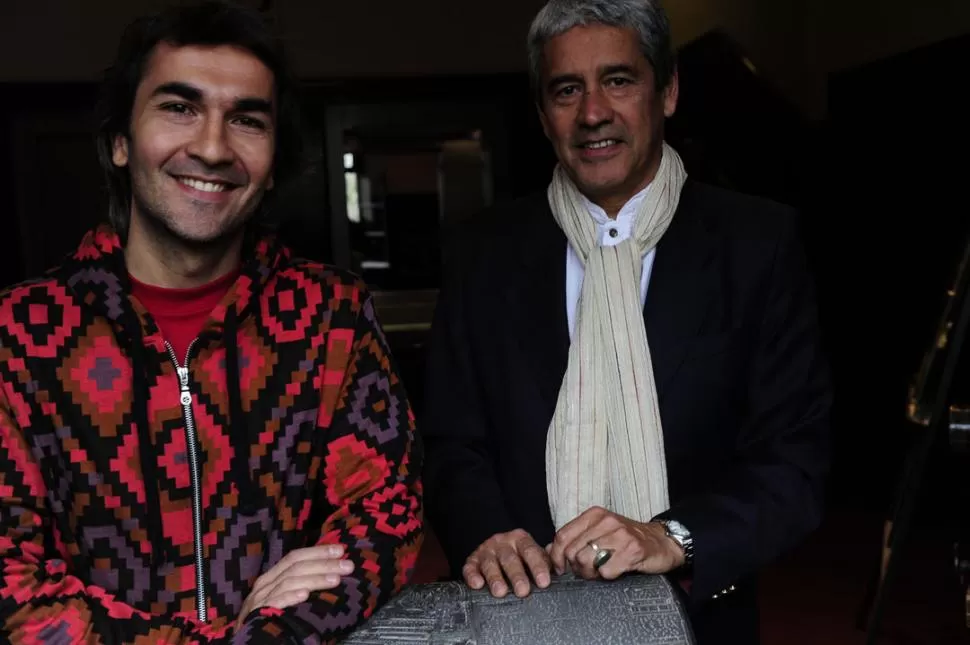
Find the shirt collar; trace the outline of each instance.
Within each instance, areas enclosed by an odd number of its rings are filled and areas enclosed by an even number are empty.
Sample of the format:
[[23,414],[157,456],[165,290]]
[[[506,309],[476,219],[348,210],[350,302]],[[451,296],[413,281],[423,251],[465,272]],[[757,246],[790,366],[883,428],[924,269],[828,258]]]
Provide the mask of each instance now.
[[[629,219],[631,224],[635,218],[637,211],[652,183],[652,182],[645,187],[626,202],[621,209],[616,218],[618,221],[622,219]],[[591,201],[586,196],[581,194],[583,202],[586,206],[587,210],[597,223],[601,225],[608,223],[610,219],[603,208]]]

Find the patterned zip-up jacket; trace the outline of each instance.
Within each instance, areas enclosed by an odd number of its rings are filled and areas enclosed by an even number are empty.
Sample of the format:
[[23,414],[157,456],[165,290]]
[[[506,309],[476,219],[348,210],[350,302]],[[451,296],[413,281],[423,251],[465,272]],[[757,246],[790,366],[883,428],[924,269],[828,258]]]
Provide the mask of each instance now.
[[[315,643],[336,641],[366,619],[405,584],[415,564],[422,537],[419,445],[415,437],[413,416],[364,284],[353,276],[321,265],[291,260],[288,252],[265,239],[252,247],[250,261],[190,348],[188,359],[172,354],[152,319],[130,294],[120,241],[107,226],[88,234],[75,254],[60,267],[0,294],[0,643]],[[284,610],[262,609],[250,613],[237,633],[232,627],[255,580],[291,550],[323,543],[342,543],[357,568],[333,590],[314,592],[306,602]]]

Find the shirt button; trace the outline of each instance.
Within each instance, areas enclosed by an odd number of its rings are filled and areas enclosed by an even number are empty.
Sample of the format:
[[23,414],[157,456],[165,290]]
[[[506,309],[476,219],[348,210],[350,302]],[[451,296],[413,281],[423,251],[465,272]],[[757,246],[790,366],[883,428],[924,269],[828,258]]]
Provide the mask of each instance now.
[[609,236],[612,238],[616,238],[619,234],[617,229],[613,228],[609,229]]

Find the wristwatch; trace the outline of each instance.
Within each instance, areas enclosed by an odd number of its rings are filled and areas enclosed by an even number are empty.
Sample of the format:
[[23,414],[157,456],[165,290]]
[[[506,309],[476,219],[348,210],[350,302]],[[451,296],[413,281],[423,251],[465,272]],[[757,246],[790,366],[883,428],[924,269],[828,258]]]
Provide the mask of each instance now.
[[685,558],[685,566],[692,564],[694,552],[693,547],[693,539],[689,530],[682,524],[676,520],[670,519],[661,519],[657,521],[664,526],[667,537],[671,538],[682,548]]

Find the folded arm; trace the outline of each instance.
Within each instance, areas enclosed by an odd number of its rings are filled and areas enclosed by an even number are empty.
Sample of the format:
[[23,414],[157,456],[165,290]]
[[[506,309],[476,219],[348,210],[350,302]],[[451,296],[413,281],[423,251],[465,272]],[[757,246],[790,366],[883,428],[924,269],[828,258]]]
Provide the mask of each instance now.
[[[279,612],[273,622],[296,636],[300,644],[335,643],[364,622],[407,583],[413,571],[423,539],[422,498],[420,471],[423,455],[415,430],[413,414],[369,296],[364,301],[353,338],[331,334],[329,351],[334,354],[349,350],[353,354],[341,381],[332,418],[318,420],[322,432],[326,432],[327,447],[317,474],[321,493],[335,511],[326,518],[318,544],[341,544],[355,565],[353,573],[342,577],[336,588],[311,593],[309,600]],[[332,377],[325,370],[320,376],[324,389]]]
[[253,613],[237,635],[228,627],[197,626],[184,619],[150,614],[131,606],[103,588],[87,584],[73,572],[65,555],[52,550],[54,531],[42,467],[35,457],[27,437],[30,427],[31,412],[23,397],[0,380],[0,641],[21,645],[88,641],[94,638],[104,645],[154,641],[178,644],[236,643],[240,645],[281,642],[280,630],[272,625],[273,610],[265,609]]

